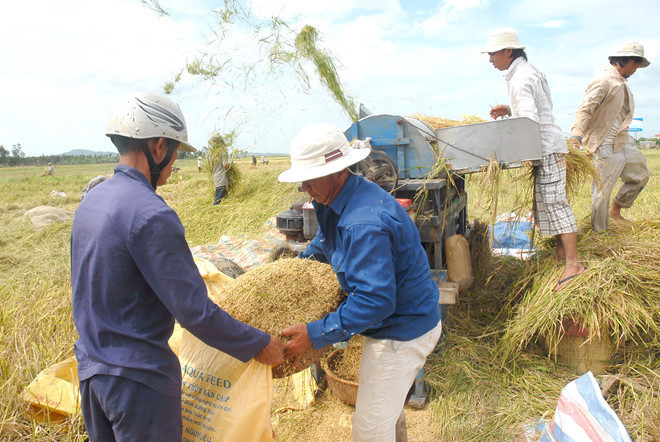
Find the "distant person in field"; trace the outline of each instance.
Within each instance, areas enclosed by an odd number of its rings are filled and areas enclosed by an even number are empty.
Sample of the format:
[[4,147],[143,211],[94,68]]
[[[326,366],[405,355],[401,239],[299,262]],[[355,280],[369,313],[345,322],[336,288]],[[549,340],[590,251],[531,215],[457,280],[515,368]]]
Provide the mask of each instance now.
[[119,152],[119,164],[115,167],[113,178],[89,192],[76,211],[71,234],[71,266],[73,315],[79,338],[75,344],[81,399],[81,410],[90,441],[182,441],[181,389],[181,365],[168,343],[174,328],[175,320],[205,343],[244,362],[254,358],[263,364],[277,364],[283,360],[283,344],[280,339],[236,320],[209,299],[206,286],[194,261],[179,217],[156,192],[157,186],[167,183],[178,150],[195,151],[188,141],[184,117],[178,105],[165,96],[144,92],[132,95],[121,101],[110,118],[106,132]]
[[355,411],[352,421],[353,440],[391,441],[407,439],[406,421],[404,407],[407,395],[418,373],[440,338],[442,328],[438,286],[430,277],[430,266],[415,223],[395,198],[376,184],[351,173],[348,167],[366,158],[371,148],[352,148],[341,130],[330,124],[319,123],[304,128],[293,139],[291,149],[291,168],[278,175],[281,182],[302,182],[302,188],[312,198],[319,226],[318,234],[299,256],[331,263],[341,286],[349,296],[336,311],[308,324],[296,324],[282,330],[280,335],[291,338],[285,345],[285,353],[293,358],[312,347],[317,349],[349,339],[356,334],[362,335],[362,355],[359,372],[359,387]]
[[255,155],[253,153],[252,158],[252,165],[255,166],[257,165],[257,160]]
[[54,168],[51,162],[48,162],[44,172],[45,175],[50,176],[54,175]]
[[[583,98],[577,110],[569,141],[574,146],[584,145],[597,156],[596,164],[602,183],[592,183],[591,225],[594,231],[601,232],[608,229],[610,217],[616,220],[627,221],[620,213],[622,208],[630,208],[649,180],[649,171],[646,158],[635,145],[634,140],[629,134],[629,128],[634,112],[634,101],[633,96],[627,84],[628,78],[634,74],[638,68],[646,68],[650,63],[644,56],[644,48],[639,42],[630,42],[625,44],[609,57],[609,64],[601,75],[588,85]],[[620,178],[623,183],[610,205],[611,193]]]
[[112,174],[106,174],[104,175],[100,175],[95,177],[88,182],[84,187],[81,192],[81,202],[90,190],[108,179],[112,177]]
[[212,178],[215,189],[215,196],[213,205],[219,205],[226,196],[227,196],[228,192],[229,181],[228,170],[230,166],[229,163],[225,162],[222,156],[219,156],[212,166]]
[[172,172],[175,173],[179,181],[182,181],[183,178],[182,173],[182,168],[177,166],[172,165]]
[[545,75],[527,61],[525,47],[520,44],[518,33],[513,28],[500,28],[493,31],[488,37],[486,46],[481,52],[489,54],[489,60],[497,70],[504,71],[511,105],[496,105],[489,111],[492,118],[509,116],[529,118],[539,124],[541,143],[541,164],[535,168],[534,192],[534,218],[542,236],[556,236],[556,257],[565,261],[565,268],[556,287],[557,291],[563,288],[574,278],[586,270],[578,259],[577,240],[577,223],[566,193],[566,156],[568,148],[564,135],[552,112],[553,106],[549,88]]
[[197,158],[197,162],[198,172],[201,172],[202,170],[202,158],[201,156]]

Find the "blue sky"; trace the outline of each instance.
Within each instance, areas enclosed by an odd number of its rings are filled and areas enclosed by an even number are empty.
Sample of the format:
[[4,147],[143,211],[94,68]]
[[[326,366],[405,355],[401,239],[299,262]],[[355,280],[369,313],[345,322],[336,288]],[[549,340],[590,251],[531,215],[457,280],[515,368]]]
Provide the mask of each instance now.
[[[0,15],[0,85],[0,143],[7,148],[20,142],[26,155],[56,154],[79,148],[101,151],[114,150],[104,134],[109,113],[120,96],[134,90],[158,91],[189,61],[205,51],[228,64],[215,85],[184,75],[171,97],[180,104],[188,121],[190,142],[201,149],[213,132],[238,131],[237,147],[255,152],[288,152],[290,140],[305,125],[322,120],[346,129],[351,122],[317,80],[306,90],[291,69],[281,68],[269,73],[266,65],[260,65],[246,81],[239,67],[256,63],[259,58],[254,32],[237,24],[229,30],[222,44],[208,44],[216,27],[213,10],[221,1],[159,0],[170,15],[161,18],[138,0],[97,0],[93,2],[36,0],[28,2],[10,2]],[[608,56],[624,41],[637,40],[643,44],[652,66],[639,70],[628,82],[637,102],[635,116],[644,118],[642,136],[660,134],[660,58],[660,35],[654,23],[660,15],[660,1],[642,0],[636,2],[555,0],[550,5],[534,0],[491,1],[475,0],[430,1],[362,0],[253,0],[242,4],[257,18],[282,17],[296,30],[309,23],[321,31],[321,45],[335,56],[346,92],[374,112],[408,116],[416,113],[458,119],[467,114],[486,118],[491,105],[508,102],[503,74],[490,66],[487,55],[479,53],[492,29],[506,25],[517,29],[531,63],[546,73],[553,96],[554,112],[563,130],[569,133],[576,108],[589,81],[605,67]]]

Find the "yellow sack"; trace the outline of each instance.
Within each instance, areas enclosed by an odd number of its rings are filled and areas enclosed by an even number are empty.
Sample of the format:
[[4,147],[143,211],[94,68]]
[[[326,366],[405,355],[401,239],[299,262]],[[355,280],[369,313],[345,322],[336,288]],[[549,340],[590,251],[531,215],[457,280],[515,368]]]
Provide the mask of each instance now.
[[[244,363],[220,351],[208,346],[188,332],[184,330],[180,340],[179,358],[182,369],[182,407],[183,441],[236,441],[273,441],[270,410],[273,395],[273,381],[271,368],[254,360]],[[233,279],[218,270],[211,262],[204,259],[195,258],[195,262],[207,286],[209,297],[217,302],[222,299],[224,286]]]
[[208,346],[188,332],[184,330],[179,357],[182,368],[182,407],[183,441],[273,441],[270,410],[273,391],[273,382],[271,368],[254,360],[244,363],[220,351]]
[[316,382],[311,372],[311,368],[309,367],[288,377],[274,379],[274,384],[273,413],[277,413],[289,410],[302,410],[315,404],[315,394],[318,389]]
[[39,423],[63,421],[80,412],[80,395],[78,385],[77,360],[73,356],[61,362],[44,369],[23,391],[23,401],[27,404],[34,419]]

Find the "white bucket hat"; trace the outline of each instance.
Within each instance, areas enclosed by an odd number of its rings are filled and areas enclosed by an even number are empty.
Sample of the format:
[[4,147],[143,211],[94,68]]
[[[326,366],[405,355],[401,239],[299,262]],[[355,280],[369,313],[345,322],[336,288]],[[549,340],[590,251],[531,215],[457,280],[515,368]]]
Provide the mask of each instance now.
[[486,47],[480,53],[492,53],[504,49],[525,49],[525,46],[521,45],[517,31],[512,28],[505,27],[496,29],[490,33],[487,40]]
[[291,168],[281,173],[277,179],[281,182],[300,182],[322,177],[338,172],[366,158],[371,152],[371,148],[352,148],[342,131],[334,125],[325,123],[315,123],[303,129],[293,138],[291,146]]
[[650,65],[650,63],[644,56],[644,50],[643,45],[637,42],[631,41],[633,42],[628,42],[622,45],[615,54],[608,57],[611,60],[612,57],[638,57],[642,59],[642,61],[639,67],[644,68]]

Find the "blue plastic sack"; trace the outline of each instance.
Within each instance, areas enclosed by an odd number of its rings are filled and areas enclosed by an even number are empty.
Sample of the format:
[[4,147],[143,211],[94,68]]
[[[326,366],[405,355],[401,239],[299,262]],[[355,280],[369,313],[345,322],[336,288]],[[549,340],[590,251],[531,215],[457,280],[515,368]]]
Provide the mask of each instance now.
[[493,240],[492,248],[501,249],[525,249],[529,250],[531,247],[531,240],[528,233],[532,231],[533,225],[531,221],[498,221],[494,223],[493,232],[494,242]]

